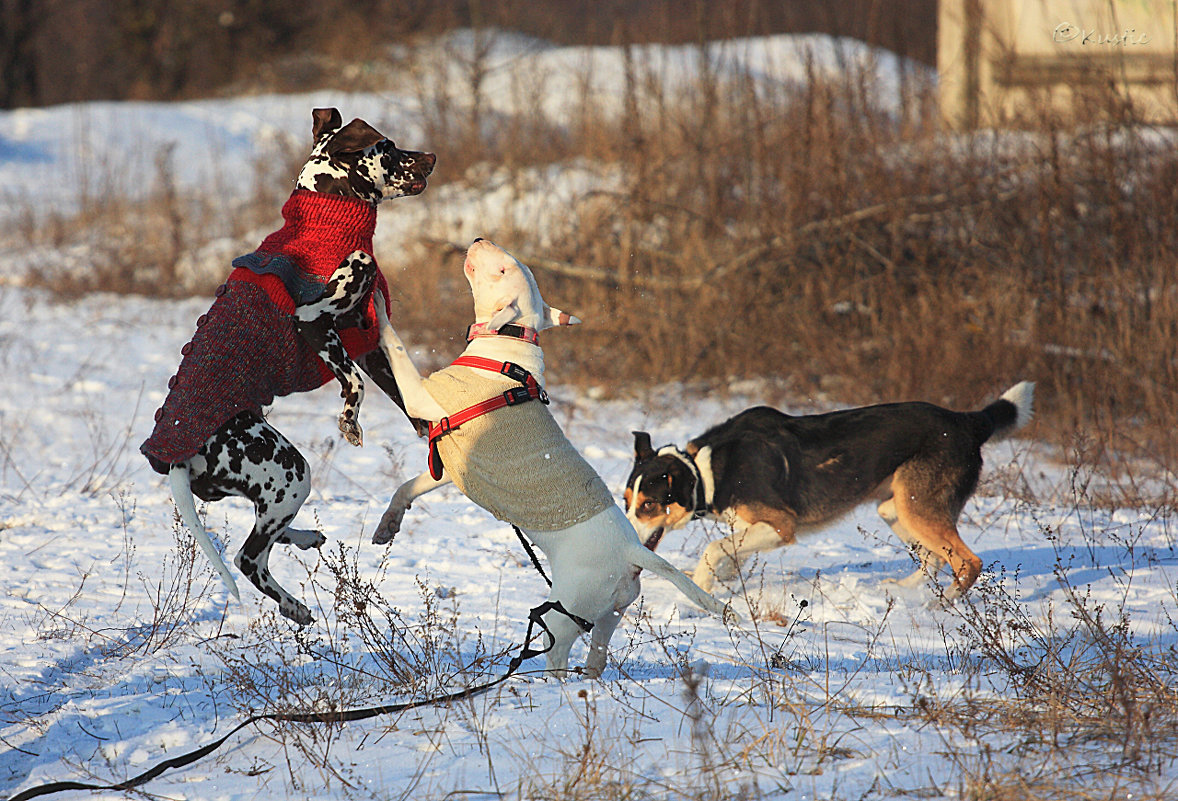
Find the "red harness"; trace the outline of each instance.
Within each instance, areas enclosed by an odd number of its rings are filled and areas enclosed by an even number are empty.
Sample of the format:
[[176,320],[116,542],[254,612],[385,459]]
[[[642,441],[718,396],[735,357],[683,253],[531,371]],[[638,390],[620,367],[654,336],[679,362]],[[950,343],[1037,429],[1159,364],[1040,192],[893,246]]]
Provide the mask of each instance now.
[[524,368],[512,362],[501,362],[477,356],[460,356],[451,365],[465,366],[499,373],[520,382],[521,386],[512,388],[500,394],[470,406],[429,425],[429,454],[428,459],[430,474],[436,481],[442,477],[443,465],[437,447],[437,440],[471,420],[495,410],[533,400],[538,400],[547,405],[549,401],[547,394],[532,375]]

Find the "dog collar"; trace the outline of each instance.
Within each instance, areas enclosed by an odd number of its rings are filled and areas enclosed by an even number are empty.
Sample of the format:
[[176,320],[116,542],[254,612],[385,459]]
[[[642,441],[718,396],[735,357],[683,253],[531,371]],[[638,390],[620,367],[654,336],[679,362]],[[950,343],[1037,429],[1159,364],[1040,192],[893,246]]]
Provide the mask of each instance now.
[[502,326],[498,331],[487,328],[488,323],[475,323],[468,327],[467,338],[468,342],[480,337],[499,336],[507,336],[523,340],[532,344],[538,344],[538,330],[511,323]]
[[694,459],[674,445],[666,445],[658,451],[658,455],[670,455],[682,461],[690,470],[694,479],[692,521],[707,516],[711,503],[707,496],[707,488],[701,472]]

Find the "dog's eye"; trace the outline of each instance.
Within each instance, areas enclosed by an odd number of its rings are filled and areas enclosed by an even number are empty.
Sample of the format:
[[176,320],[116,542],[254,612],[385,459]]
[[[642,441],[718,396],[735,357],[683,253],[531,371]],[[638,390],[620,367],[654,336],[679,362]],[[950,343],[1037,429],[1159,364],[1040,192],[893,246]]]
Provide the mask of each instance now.
[[645,500],[640,507],[640,511],[651,513],[656,511],[660,508],[660,504],[658,502],[651,500]]

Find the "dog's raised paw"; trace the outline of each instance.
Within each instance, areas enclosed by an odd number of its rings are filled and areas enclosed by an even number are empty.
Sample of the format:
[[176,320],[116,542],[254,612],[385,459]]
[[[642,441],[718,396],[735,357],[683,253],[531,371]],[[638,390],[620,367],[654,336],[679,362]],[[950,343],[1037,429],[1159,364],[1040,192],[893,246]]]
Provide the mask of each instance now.
[[338,421],[339,429],[347,441],[354,446],[359,447],[363,445],[363,434],[361,426],[350,412],[346,411],[340,414]]

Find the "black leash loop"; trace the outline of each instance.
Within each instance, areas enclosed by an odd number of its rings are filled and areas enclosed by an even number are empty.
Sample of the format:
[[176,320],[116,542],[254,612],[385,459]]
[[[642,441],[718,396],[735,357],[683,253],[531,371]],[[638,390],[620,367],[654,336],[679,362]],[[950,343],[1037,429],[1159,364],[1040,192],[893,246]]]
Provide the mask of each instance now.
[[[549,601],[533,609],[531,613],[536,613],[536,610],[547,611],[552,608],[560,612],[574,621],[584,633],[590,632],[593,627],[593,623],[568,611],[558,602]],[[533,565],[551,589],[553,583],[546,574],[530,542],[520,528],[513,523],[512,527],[529,557]]]

